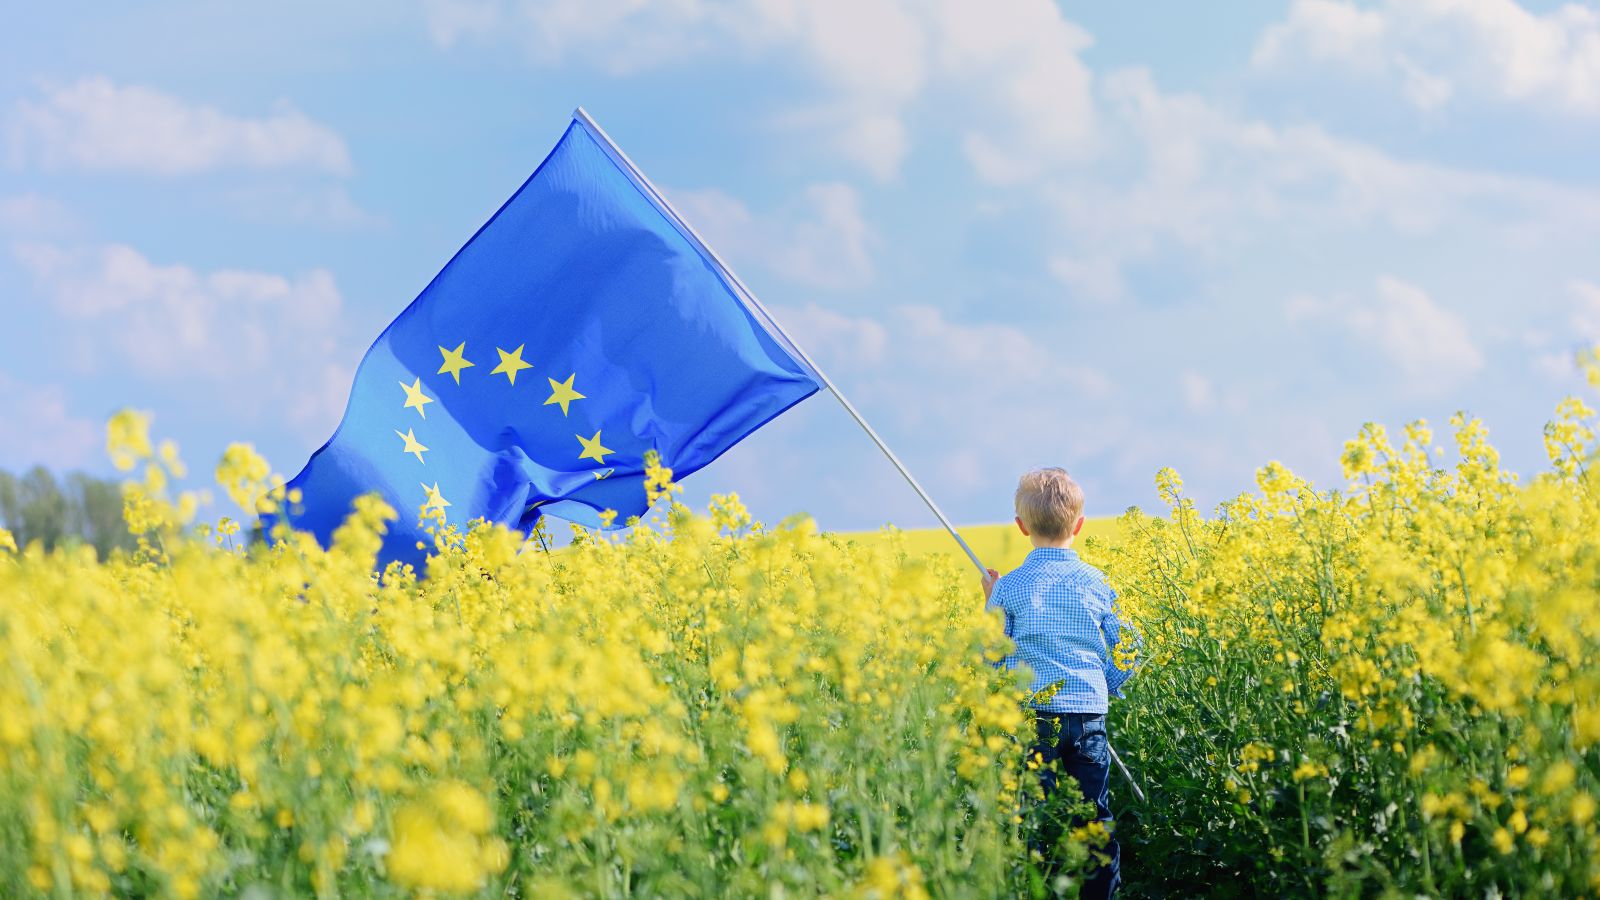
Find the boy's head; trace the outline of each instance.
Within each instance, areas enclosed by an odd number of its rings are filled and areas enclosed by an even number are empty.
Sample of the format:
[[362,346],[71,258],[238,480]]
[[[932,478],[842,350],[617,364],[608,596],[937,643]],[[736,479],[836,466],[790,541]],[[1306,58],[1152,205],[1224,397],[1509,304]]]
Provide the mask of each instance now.
[[1044,467],[1027,472],[1020,479],[1015,495],[1015,506],[1018,524],[1024,534],[1034,538],[1036,542],[1063,543],[1076,536],[1083,524],[1084,495],[1079,485],[1060,467]]

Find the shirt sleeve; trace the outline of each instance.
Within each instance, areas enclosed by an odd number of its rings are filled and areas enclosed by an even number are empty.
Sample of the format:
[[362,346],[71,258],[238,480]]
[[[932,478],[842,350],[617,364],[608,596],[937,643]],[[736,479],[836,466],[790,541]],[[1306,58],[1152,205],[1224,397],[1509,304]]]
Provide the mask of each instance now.
[[1107,610],[1100,623],[1107,650],[1105,666],[1105,677],[1108,693],[1122,700],[1121,688],[1134,673],[1141,660],[1137,656],[1126,670],[1116,664],[1116,653],[1119,643],[1125,644],[1124,651],[1131,649],[1136,651],[1142,647],[1142,641],[1136,630],[1120,622],[1116,593],[1108,589],[1109,599]]

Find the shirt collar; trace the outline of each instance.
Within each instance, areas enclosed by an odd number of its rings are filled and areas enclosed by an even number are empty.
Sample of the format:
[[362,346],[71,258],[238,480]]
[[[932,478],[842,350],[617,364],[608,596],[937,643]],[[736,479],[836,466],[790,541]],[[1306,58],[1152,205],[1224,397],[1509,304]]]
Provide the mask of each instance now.
[[1070,560],[1078,558],[1075,548],[1038,547],[1031,550],[1028,556],[1029,560],[1035,558],[1061,560]]

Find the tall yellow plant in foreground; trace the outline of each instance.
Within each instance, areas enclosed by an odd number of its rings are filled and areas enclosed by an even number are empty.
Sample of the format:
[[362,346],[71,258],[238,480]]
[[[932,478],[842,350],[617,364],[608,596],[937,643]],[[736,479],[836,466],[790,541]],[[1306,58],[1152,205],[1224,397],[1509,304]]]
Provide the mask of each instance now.
[[[679,508],[620,542],[585,537],[555,554],[499,528],[441,526],[425,580],[406,568],[372,572],[380,534],[394,510],[364,499],[326,551],[304,534],[243,548],[237,524],[226,520],[181,537],[193,500],[163,500],[177,456],[152,450],[144,417],[121,414],[110,429],[119,464],[144,474],[127,495],[141,550],[101,563],[89,552],[0,551],[0,895],[120,892],[191,897],[262,886],[299,894],[515,893],[526,896],[765,895],[774,890],[854,896],[995,895],[1016,892],[1025,872],[1017,815],[1027,776],[1012,736],[1025,724],[1018,685],[984,661],[1005,652],[998,624],[982,614],[973,585],[947,566],[817,535],[804,519],[771,531],[752,524],[735,496],[719,497],[708,520]],[[245,446],[231,447],[217,475],[228,494],[246,505],[292,502],[257,456]],[[670,471],[659,469],[653,487],[670,498]]]
[[[1562,403],[1545,434],[1553,469],[1525,483],[1503,470],[1480,422],[1454,418],[1454,464],[1446,466],[1425,424],[1409,425],[1398,447],[1379,426],[1369,426],[1345,448],[1346,490],[1322,493],[1274,463],[1259,471],[1259,492],[1224,505],[1215,519],[1200,518],[1170,471],[1157,481],[1172,510],[1166,519],[1129,513],[1122,542],[1101,555],[1155,658],[1132,686],[1113,733],[1154,790],[1130,839],[1154,890],[1188,892],[1223,884],[1247,893],[1594,896],[1600,884],[1600,481],[1595,412],[1575,398]],[[1586,358],[1591,383],[1600,388],[1600,366]]]

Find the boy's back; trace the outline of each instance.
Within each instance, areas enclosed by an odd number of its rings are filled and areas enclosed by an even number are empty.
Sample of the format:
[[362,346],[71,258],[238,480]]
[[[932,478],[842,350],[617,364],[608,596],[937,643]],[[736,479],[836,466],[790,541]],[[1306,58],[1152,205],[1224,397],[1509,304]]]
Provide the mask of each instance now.
[[1035,705],[1042,710],[1063,713],[1107,713],[1108,695],[1121,696],[1119,690],[1129,673],[1115,666],[1112,651],[1122,637],[1113,592],[1101,571],[1083,561],[1072,547],[1036,547],[1018,568],[997,580],[989,604],[1005,612],[1006,632],[1017,646],[1004,662],[1008,668],[1025,663],[1034,673],[1032,689],[1037,695]]

